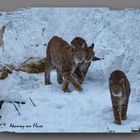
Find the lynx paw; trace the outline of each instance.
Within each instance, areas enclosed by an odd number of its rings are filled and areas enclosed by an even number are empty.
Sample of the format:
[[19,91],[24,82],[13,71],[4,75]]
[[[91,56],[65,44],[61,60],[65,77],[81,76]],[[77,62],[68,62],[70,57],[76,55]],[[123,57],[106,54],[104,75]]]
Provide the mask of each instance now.
[[81,85],[82,84],[84,80],[84,76],[79,78],[78,77],[78,81]]
[[77,91],[83,91],[83,87],[82,89],[81,85],[78,85],[76,88]]
[[70,89],[68,87],[67,89],[63,89],[64,92],[66,93],[66,92],[70,93]]
[[82,84],[84,80],[78,80],[78,81],[82,86]]
[[63,83],[63,79],[59,79],[57,80],[58,84],[62,84]]
[[49,85],[52,84],[50,81],[45,81],[45,85]]
[[122,116],[122,120],[126,120],[127,118],[127,116]]
[[121,121],[115,120],[114,119],[114,123],[120,125],[121,125]]

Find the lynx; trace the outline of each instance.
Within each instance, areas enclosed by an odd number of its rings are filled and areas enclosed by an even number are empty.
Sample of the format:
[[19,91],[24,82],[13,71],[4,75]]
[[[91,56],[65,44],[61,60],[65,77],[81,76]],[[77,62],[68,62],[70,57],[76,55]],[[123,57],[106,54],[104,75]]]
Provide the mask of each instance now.
[[[45,83],[46,85],[51,84],[50,77],[50,73],[52,69],[56,69],[57,71],[57,80],[60,84],[63,82],[62,88],[64,92],[65,92],[69,91],[68,86],[70,82],[78,91],[82,91],[82,88],[79,82],[73,77],[73,73],[77,67],[79,63],[83,62],[83,61],[85,58],[86,53],[85,52],[84,47],[83,45],[78,47],[76,47],[72,45],[70,45],[65,41],[61,38],[57,36],[55,36],[49,41],[48,45],[46,54],[47,54],[45,65]],[[63,80],[64,77],[64,82]]]
[[121,120],[123,120],[127,119],[127,113],[129,98],[130,93],[131,89],[130,84],[125,74],[123,74],[125,73],[119,70],[115,70],[117,71],[113,71],[110,76],[109,81],[109,87],[111,95],[112,104],[114,115],[114,119],[115,119],[114,123],[119,124],[121,124]]
[[[93,50],[94,46],[94,42],[89,48],[86,42],[83,38],[79,37],[75,37],[71,42],[72,45],[76,47],[80,47],[83,43],[84,44],[85,52],[86,52],[86,56],[83,62],[79,64],[78,65],[77,69],[75,70],[74,75],[78,80],[81,84],[83,83],[84,79],[89,68],[91,64],[91,61],[93,61],[95,54]],[[79,74],[80,72],[80,76]],[[82,72],[82,76],[81,74]]]

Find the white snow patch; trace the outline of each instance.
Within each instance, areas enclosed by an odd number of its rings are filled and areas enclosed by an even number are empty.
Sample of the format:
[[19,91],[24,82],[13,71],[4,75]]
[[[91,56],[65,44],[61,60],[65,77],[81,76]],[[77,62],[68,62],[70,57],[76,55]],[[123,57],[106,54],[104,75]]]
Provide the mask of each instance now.
[[[140,9],[127,9],[120,11],[110,10],[107,8],[28,8],[2,14],[0,17],[0,27],[6,24],[6,29],[4,35],[4,53],[2,47],[0,47],[0,63],[17,65],[32,57],[45,58],[46,47],[43,44],[48,42],[52,36],[57,35],[63,38],[70,43],[73,38],[77,36],[83,37],[89,45],[94,42],[95,44],[95,52],[97,57],[104,57],[104,60],[92,63],[86,77],[83,86],[84,90],[80,93],[75,90],[71,85],[70,87],[72,91],[69,95],[62,92],[61,86],[56,81],[56,74],[53,70],[51,74],[52,85],[46,86],[44,84],[44,74],[29,74],[22,72],[14,72],[5,80],[0,81],[0,99],[26,101],[26,104],[18,107],[21,113],[20,117],[12,104],[5,102],[0,112],[2,116],[0,123],[0,131],[21,132],[107,132],[111,131],[116,132],[131,132],[132,129],[140,129],[140,112],[139,108],[140,104],[140,72],[139,68],[140,64],[140,49],[139,45],[140,39]],[[126,74],[131,84],[132,89],[130,99],[128,113],[128,119],[122,122],[121,127],[113,123],[113,115],[109,90],[108,87],[108,78],[111,72],[117,69],[123,70]],[[30,96],[36,105],[35,108],[29,99]],[[12,128],[11,124],[18,125],[22,127]],[[35,127],[35,123],[42,126],[44,127]]]

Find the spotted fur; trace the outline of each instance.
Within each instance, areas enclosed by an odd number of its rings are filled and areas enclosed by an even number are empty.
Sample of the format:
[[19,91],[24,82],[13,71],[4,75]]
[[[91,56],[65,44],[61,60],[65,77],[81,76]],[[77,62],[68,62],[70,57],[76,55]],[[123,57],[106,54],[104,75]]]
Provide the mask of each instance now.
[[[50,73],[52,69],[57,69],[57,80],[60,85],[63,81],[63,85],[62,87],[64,92],[69,91],[68,86],[70,82],[78,91],[79,91],[83,90],[79,82],[75,80],[74,76],[73,78],[73,73],[77,67],[79,63],[83,62],[84,59],[86,54],[83,46],[77,47],[73,47],[75,46],[70,45],[65,41],[61,38],[57,36],[55,36],[49,41],[48,45],[46,54],[47,54],[45,65],[45,83],[46,85],[51,84],[50,79]],[[64,82],[63,80],[64,77]]]
[[72,45],[76,47],[79,47],[83,45],[84,43],[85,53],[86,51],[86,56],[83,62],[79,64],[78,65],[77,69],[75,70],[74,75],[79,82],[82,83],[83,83],[84,79],[89,68],[91,64],[91,60],[92,62],[95,55],[94,50],[93,52],[94,44],[92,44],[89,48],[86,42],[83,38],[79,37],[75,37],[71,42]]
[[111,95],[112,104],[114,115],[114,120],[115,118],[114,122],[117,124],[121,124],[121,120],[123,120],[127,119],[127,113],[129,98],[131,89],[130,84],[124,72],[123,72],[119,70],[116,70],[112,72],[109,79],[109,87]]

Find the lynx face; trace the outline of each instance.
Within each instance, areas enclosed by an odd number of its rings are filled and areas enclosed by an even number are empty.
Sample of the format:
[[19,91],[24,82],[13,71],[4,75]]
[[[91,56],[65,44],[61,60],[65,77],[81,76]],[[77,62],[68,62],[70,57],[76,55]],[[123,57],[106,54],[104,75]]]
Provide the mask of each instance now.
[[83,46],[81,47],[75,47],[73,46],[72,50],[72,54],[74,62],[77,64],[82,63],[84,61],[86,54],[85,50],[84,50]]
[[121,125],[119,124],[121,124],[121,120],[125,120],[127,117],[127,111],[128,107],[129,97],[131,90],[130,84],[124,72],[123,72],[119,70],[116,70],[112,72],[109,79],[109,87],[111,95],[112,104],[114,115],[114,120],[115,118],[114,123]]
[[117,81],[112,81],[111,79],[109,80],[112,92],[112,95],[118,97],[122,97],[123,96],[122,92],[123,94],[124,84],[124,79],[122,78],[121,80]]
[[91,44],[89,48],[86,42],[83,38],[79,37],[75,37],[71,42],[72,45],[78,48],[83,47],[85,50],[86,54],[85,58],[83,62],[85,63],[90,62],[92,61],[95,55],[94,50],[93,52],[94,46],[94,42],[92,45]]

